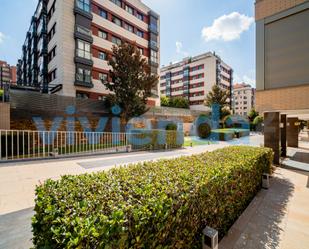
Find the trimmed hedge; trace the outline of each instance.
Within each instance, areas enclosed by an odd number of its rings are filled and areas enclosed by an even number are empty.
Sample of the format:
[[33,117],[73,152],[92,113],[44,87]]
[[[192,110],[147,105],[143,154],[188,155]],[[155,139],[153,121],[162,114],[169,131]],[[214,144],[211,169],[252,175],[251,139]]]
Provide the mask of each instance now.
[[36,189],[35,212],[32,223],[34,236],[33,241],[35,248],[201,248],[201,231],[207,225],[218,229],[220,237],[224,236],[230,227],[241,214],[260,189],[263,172],[270,172],[273,154],[270,149],[238,146],[234,146],[207,153],[174,159],[149,162],[118,168],[105,172],[75,176],[64,176],[58,181],[48,180]]

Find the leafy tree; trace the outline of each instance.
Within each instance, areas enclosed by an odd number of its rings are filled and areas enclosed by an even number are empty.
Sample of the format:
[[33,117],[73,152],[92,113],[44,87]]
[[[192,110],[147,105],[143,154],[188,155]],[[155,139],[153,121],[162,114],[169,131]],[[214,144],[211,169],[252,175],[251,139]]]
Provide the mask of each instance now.
[[220,117],[221,119],[231,114],[229,110],[227,109],[229,105],[227,101],[230,96],[229,95],[228,91],[221,89],[218,85],[214,85],[211,90],[206,97],[205,101],[205,105],[210,108],[215,104],[219,104],[220,108]]
[[259,116],[255,117],[255,118],[253,122],[254,125],[258,125],[262,123],[263,123],[264,119],[262,116]]
[[251,110],[248,115],[248,117],[251,123],[252,122],[253,122],[256,117],[259,116],[259,112],[257,112],[254,108],[252,109]]
[[161,106],[163,106],[168,107],[169,105],[169,103],[170,99],[166,96],[161,96]]
[[189,104],[189,100],[187,98],[181,97],[174,97],[170,99],[170,107],[179,108],[184,108],[188,109],[190,105]]
[[113,93],[114,97],[111,97],[115,104],[119,105],[122,109],[121,115],[126,121],[135,116],[143,115],[147,110],[147,100],[151,95],[151,90],[158,84],[158,78],[156,75],[152,75],[149,64],[146,59],[141,56],[140,52],[135,45],[132,45],[127,43],[123,43],[119,46],[113,46],[112,51],[113,55],[109,57],[108,64],[113,68],[109,71],[112,81],[104,81],[103,83],[107,89]]
[[161,106],[177,108],[183,108],[188,109],[190,107],[189,100],[187,98],[181,97],[174,97],[170,98],[165,96],[162,96],[161,99]]

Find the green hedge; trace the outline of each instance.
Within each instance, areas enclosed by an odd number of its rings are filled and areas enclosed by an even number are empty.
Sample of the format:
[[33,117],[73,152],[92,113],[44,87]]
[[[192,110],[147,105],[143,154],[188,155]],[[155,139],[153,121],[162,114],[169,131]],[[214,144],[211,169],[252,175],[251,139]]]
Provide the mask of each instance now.
[[234,146],[207,153],[175,159],[150,162],[118,168],[105,172],[75,176],[64,176],[58,181],[48,180],[36,189],[35,212],[32,223],[34,236],[33,241],[35,248],[163,248],[201,248],[201,231],[207,225],[218,229],[220,237],[224,235],[261,188],[262,173],[270,171],[273,154],[270,149],[238,146]]

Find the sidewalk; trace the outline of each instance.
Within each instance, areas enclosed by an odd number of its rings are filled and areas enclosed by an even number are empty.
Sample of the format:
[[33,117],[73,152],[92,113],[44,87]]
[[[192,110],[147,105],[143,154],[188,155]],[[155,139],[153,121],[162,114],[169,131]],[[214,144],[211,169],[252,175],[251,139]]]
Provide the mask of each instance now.
[[309,243],[309,173],[305,173],[281,168],[277,168],[274,176],[271,180],[271,186],[269,190],[262,190],[254,199],[246,210],[232,227],[227,235],[219,244],[219,249],[299,249],[308,249]]

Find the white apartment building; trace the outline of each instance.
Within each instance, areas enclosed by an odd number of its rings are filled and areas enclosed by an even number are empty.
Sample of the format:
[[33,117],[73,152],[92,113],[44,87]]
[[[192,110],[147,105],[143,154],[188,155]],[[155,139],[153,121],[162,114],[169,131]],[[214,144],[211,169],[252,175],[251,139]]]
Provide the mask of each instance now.
[[255,88],[248,84],[243,83],[241,84],[235,84],[233,88],[233,102],[235,114],[237,114],[243,116],[247,116],[251,110],[255,107]]
[[221,58],[214,53],[209,52],[198,56],[183,59],[183,61],[165,66],[162,67],[160,73],[160,86],[161,94],[170,97],[174,97],[181,96],[189,99],[190,105],[190,109],[197,110],[208,110],[208,108],[204,106],[204,101],[207,95],[211,90],[212,87],[216,84],[229,92],[231,97],[232,90],[233,72],[231,67],[221,60]]
[[[31,23],[23,48],[23,55],[18,64],[19,69],[18,84],[34,88],[42,92],[82,98],[102,99],[109,93],[102,84],[102,80],[110,80],[109,73],[110,68],[107,62],[108,58],[111,54],[113,45],[118,45],[124,42],[135,44],[145,58],[149,61],[152,73],[159,75],[160,53],[160,43],[159,30],[160,24],[159,15],[154,12],[140,0],[39,0],[37,8],[32,18]],[[160,105],[159,84],[153,90],[153,96],[149,100],[149,105]]]

